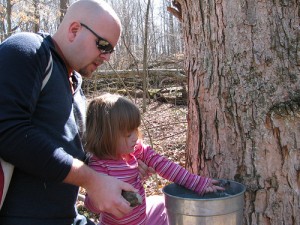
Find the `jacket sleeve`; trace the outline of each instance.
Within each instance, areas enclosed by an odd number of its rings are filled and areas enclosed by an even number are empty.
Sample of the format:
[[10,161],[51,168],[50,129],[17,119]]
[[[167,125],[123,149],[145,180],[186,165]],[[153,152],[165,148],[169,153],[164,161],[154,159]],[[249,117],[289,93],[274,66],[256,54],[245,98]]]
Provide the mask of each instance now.
[[149,146],[139,143],[136,149],[137,154],[140,159],[145,162],[148,166],[153,168],[160,176],[166,179],[193,191],[201,195],[205,193],[206,188],[211,185],[211,179],[209,178],[193,174],[188,171],[179,165],[158,154]]
[[62,181],[66,176],[70,170],[73,158],[63,150],[60,146],[56,146],[39,128],[33,125],[32,120],[34,112],[40,93],[44,74],[48,59],[47,57],[48,53],[43,47],[37,35],[31,34],[16,34],[9,38],[0,45],[0,91],[1,95],[0,100],[0,157],[26,172],[38,176],[47,180]]

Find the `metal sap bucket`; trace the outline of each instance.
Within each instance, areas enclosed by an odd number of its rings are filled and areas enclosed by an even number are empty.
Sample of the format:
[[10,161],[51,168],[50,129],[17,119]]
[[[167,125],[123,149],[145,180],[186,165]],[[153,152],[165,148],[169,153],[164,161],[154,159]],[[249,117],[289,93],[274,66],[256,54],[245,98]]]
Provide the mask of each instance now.
[[163,192],[165,197],[165,202],[169,223],[169,225],[243,225],[243,214],[245,186],[234,181],[219,180],[226,183],[224,192],[211,193],[200,196],[196,193],[174,183],[168,185],[163,188]]

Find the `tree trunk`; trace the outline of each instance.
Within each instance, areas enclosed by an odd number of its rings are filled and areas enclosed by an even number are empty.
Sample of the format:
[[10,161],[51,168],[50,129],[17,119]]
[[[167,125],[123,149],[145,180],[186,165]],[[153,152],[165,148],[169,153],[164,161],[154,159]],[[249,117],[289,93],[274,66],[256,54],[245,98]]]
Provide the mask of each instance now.
[[69,0],[60,0],[60,23],[64,17],[65,14],[69,5]]
[[187,150],[186,166],[193,172],[218,178],[233,179],[246,185],[244,216],[244,224],[250,225],[300,225],[300,77],[300,15],[299,0],[281,1],[257,1],[251,0],[239,1],[235,0],[227,1],[217,0],[207,1],[177,0],[181,5],[186,58],[185,66],[189,86]]
[[33,12],[34,10],[33,15],[34,15],[33,18],[34,16],[33,30],[35,33],[39,32],[40,28],[40,16],[39,5],[40,1],[38,0],[33,0],[33,9],[34,7]]
[[143,57],[143,104],[142,106],[143,112],[146,112],[146,94],[148,89],[147,85],[148,73],[147,69],[148,65],[148,51],[147,53],[148,45],[148,34],[149,24],[148,26],[149,20],[149,15],[151,0],[148,0],[146,9],[145,18],[144,36],[144,40]]
[[6,7],[7,19],[6,23],[7,21],[7,27],[6,32],[4,29],[5,38],[6,38],[12,35],[12,9],[13,5],[11,0],[7,0],[6,5],[7,3]]

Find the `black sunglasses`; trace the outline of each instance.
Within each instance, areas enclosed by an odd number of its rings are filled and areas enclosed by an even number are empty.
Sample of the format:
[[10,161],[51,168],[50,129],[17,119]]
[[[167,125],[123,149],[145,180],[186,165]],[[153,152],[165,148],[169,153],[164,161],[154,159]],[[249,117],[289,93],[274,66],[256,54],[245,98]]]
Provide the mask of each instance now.
[[113,46],[105,39],[98,35],[91,29],[86,25],[82,23],[80,23],[82,27],[83,26],[84,27],[96,36],[98,40],[96,41],[96,45],[101,54],[111,54],[115,50]]

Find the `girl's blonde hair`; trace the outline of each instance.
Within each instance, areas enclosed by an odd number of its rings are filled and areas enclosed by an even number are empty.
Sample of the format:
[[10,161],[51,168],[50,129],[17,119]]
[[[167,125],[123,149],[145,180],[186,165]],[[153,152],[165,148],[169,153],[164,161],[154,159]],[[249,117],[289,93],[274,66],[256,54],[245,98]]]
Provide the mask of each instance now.
[[92,153],[99,158],[115,158],[117,155],[116,149],[119,138],[136,129],[140,126],[141,122],[141,115],[139,110],[137,106],[132,102],[128,99],[122,96],[117,94],[113,94],[105,93],[93,99],[90,103],[87,110],[86,127],[86,133],[85,137],[86,147],[85,145],[87,151]]

